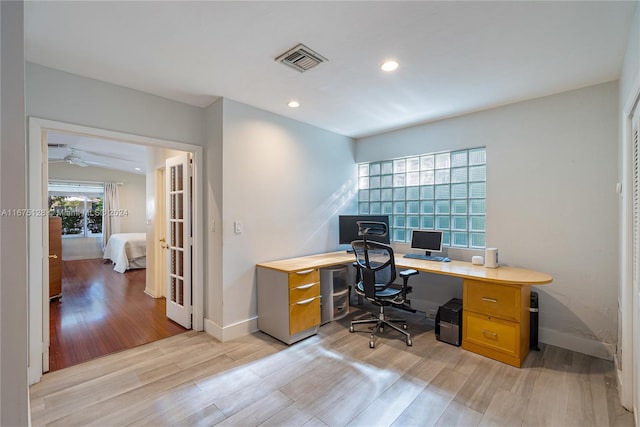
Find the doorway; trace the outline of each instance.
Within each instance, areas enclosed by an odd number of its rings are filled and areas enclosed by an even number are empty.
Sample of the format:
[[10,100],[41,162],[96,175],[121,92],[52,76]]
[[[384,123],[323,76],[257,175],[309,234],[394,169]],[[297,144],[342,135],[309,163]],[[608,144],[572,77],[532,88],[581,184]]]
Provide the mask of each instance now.
[[[203,194],[201,189],[203,156],[201,147],[193,145],[144,137],[35,118],[29,118],[29,208],[36,212],[47,212],[47,180],[48,174],[46,158],[47,154],[47,132],[51,131],[78,134],[168,150],[175,150],[192,153],[193,165],[193,273],[192,278],[193,330],[202,330],[204,321],[203,314],[203,263],[202,220]],[[49,333],[49,308],[48,287],[42,285],[48,282],[48,224],[45,216],[31,216],[29,220],[29,287],[30,291],[29,304],[29,355],[30,359],[29,378],[30,385],[37,382],[48,368],[50,338]],[[149,227],[148,239],[152,246],[157,241],[153,227]]]

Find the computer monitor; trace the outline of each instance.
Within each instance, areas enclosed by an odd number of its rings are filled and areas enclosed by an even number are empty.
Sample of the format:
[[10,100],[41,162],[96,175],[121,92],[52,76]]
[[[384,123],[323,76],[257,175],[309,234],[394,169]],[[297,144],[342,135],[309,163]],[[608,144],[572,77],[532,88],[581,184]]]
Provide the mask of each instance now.
[[[352,241],[357,240],[362,240],[362,236],[359,233],[358,221],[369,221],[382,222],[386,224],[388,229],[389,219],[388,215],[339,215],[339,244],[351,244]],[[390,243],[389,232],[384,236],[374,236],[376,235],[367,236],[367,240],[371,240],[386,244]]]
[[411,244],[411,248],[420,249],[425,249],[425,256],[431,256],[431,251],[438,252],[442,252],[443,232],[439,230],[413,230]]

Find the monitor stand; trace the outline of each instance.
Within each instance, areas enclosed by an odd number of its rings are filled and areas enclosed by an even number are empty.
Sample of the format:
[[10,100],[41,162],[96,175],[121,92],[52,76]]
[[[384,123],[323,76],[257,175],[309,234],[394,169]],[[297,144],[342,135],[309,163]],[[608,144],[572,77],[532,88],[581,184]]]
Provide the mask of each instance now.
[[430,257],[431,255],[431,251],[427,251],[429,250],[425,251],[425,256]]

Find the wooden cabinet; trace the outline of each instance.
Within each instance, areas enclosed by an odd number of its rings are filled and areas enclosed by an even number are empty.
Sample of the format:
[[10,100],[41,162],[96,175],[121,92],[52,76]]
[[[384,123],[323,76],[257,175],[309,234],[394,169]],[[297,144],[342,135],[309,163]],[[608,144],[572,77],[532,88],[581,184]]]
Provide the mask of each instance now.
[[50,299],[61,297],[62,289],[62,230],[61,217],[49,217],[49,295]]
[[530,298],[530,286],[526,285],[497,284],[469,279],[465,279],[463,283],[463,335],[462,348],[520,368],[528,353],[530,316],[529,310]]
[[314,268],[295,271],[288,273],[258,266],[257,271],[258,317],[258,329],[286,343],[290,344],[315,334],[320,323],[320,295],[319,270]]

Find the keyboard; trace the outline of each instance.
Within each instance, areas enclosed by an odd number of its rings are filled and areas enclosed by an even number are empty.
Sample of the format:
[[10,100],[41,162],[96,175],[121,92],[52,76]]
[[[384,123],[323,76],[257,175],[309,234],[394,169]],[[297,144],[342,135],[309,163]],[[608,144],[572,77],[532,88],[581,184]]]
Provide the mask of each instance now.
[[404,256],[405,258],[416,259],[432,261],[443,262],[450,262],[450,259],[446,257],[436,256],[430,256],[418,254],[405,254]]

